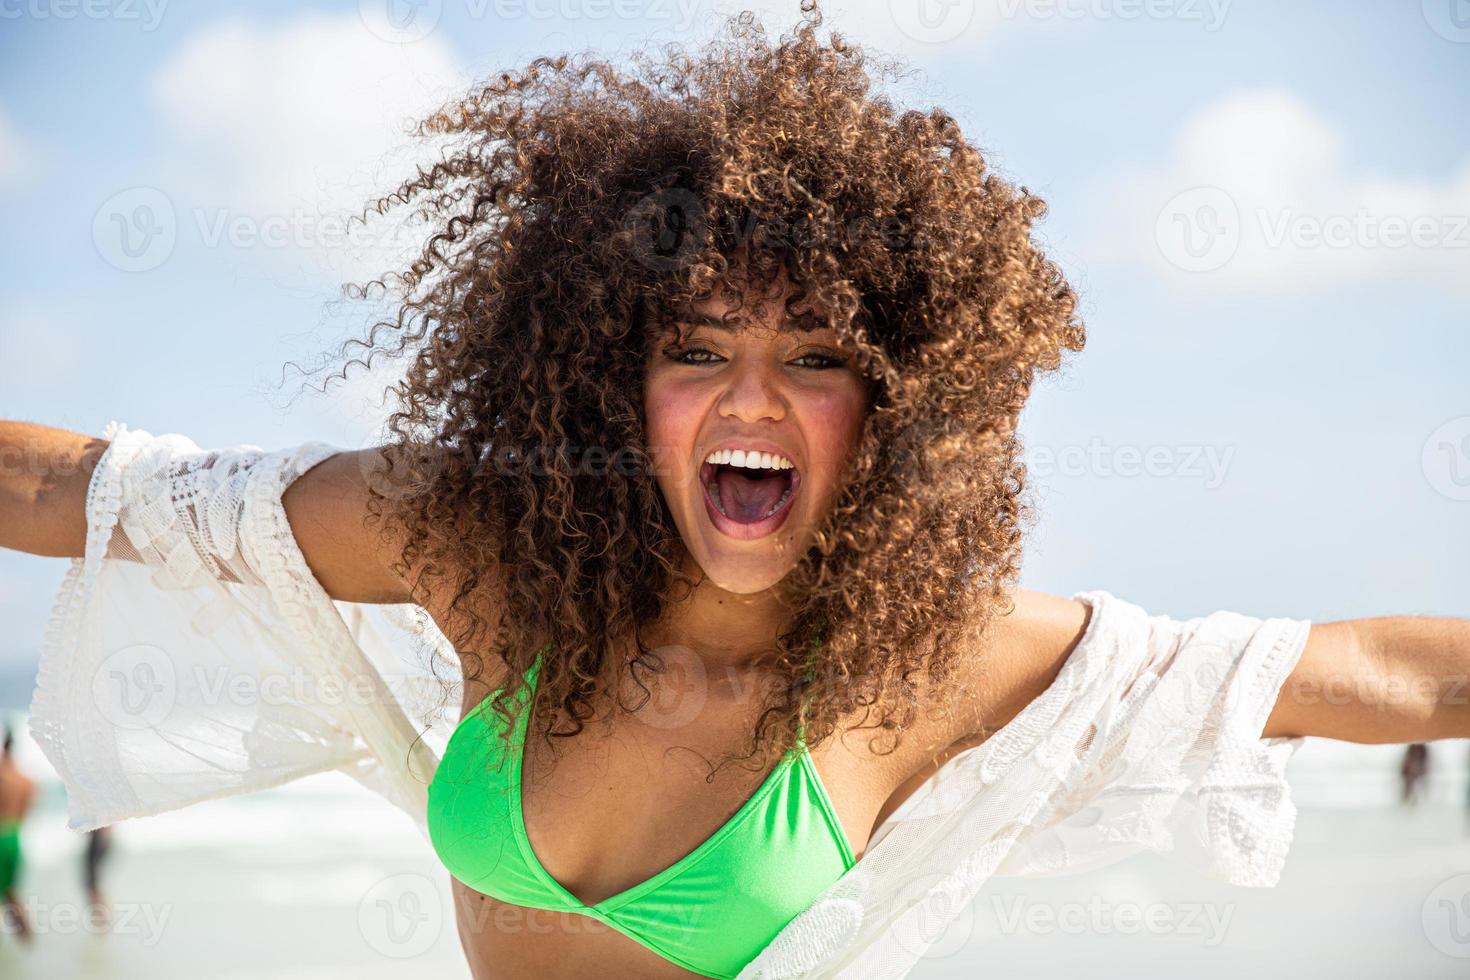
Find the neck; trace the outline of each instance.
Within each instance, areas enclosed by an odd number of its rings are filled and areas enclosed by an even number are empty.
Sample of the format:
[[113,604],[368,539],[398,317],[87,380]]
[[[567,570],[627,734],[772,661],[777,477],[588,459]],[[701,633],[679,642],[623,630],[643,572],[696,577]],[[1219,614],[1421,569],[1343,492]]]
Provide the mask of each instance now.
[[698,584],[686,598],[668,605],[661,619],[645,631],[644,642],[667,662],[676,663],[696,656],[705,670],[716,675],[748,674],[759,669],[762,659],[774,646],[777,637],[790,626],[792,611],[774,588],[749,595],[729,592],[714,584],[695,566],[690,575]]

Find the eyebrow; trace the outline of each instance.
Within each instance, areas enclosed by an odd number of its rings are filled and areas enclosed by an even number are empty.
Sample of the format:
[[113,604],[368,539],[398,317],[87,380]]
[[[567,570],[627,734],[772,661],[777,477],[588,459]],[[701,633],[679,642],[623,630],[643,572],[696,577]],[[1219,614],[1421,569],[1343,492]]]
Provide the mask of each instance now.
[[[696,326],[705,326],[731,333],[737,332],[743,328],[737,324],[730,324],[710,314],[699,312],[687,312],[676,315],[675,319],[680,322],[687,323]],[[782,323],[781,329],[798,333],[808,334],[821,332],[826,327],[819,327],[810,329],[797,326],[798,320],[789,320]]]

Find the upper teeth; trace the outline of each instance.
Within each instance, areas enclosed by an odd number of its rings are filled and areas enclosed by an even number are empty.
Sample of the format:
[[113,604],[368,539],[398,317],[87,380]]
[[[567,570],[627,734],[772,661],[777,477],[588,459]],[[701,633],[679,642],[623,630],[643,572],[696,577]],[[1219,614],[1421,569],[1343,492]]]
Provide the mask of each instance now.
[[714,451],[706,458],[705,462],[717,465],[730,465],[751,468],[782,469],[794,468],[792,462],[780,454],[734,449]]

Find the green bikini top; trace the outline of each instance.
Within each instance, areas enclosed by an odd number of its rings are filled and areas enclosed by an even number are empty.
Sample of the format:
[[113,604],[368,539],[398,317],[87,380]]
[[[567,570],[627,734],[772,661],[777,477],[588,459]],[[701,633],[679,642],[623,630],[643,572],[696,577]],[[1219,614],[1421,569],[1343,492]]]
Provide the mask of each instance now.
[[[498,737],[499,718],[487,708],[493,693],[467,714],[454,729],[428,789],[428,826],[433,847],[451,875],[471,888],[516,906],[576,913],[596,918],[681,967],[709,977],[734,978],[792,919],[857,862],[805,744],[804,731],[755,792],[730,819],[690,853],[648,879],[593,905],[583,904],[549,875],[533,852],[525,828],[521,797],[522,756],[529,710],[518,712],[509,767],[504,765]],[[533,692],[541,661],[539,655],[527,673],[520,704]]]

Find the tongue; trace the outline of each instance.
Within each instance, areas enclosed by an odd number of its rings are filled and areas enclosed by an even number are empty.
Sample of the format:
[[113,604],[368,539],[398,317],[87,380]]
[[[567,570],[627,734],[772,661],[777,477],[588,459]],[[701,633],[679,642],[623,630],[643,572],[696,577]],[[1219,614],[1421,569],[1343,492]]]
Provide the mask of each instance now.
[[762,520],[776,504],[790,483],[790,477],[775,470],[772,476],[751,478],[733,469],[722,468],[715,476],[719,492],[719,501],[726,515],[738,523],[749,524]]

